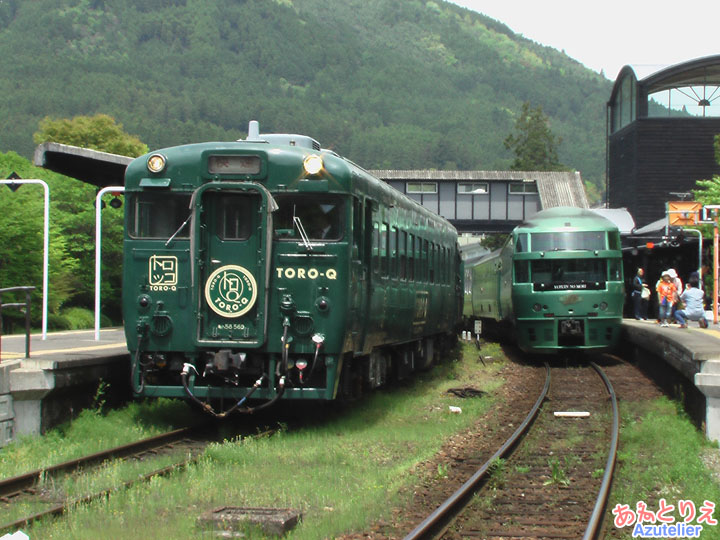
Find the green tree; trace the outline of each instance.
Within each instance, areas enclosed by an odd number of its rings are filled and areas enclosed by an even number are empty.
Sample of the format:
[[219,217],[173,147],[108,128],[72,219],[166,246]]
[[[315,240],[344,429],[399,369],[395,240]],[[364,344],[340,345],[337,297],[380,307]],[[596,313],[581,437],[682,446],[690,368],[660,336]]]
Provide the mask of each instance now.
[[98,114],[92,117],[86,116],[77,116],[71,119],[59,119],[47,117],[40,121],[38,131],[33,135],[33,139],[36,144],[47,142],[55,142],[132,157],[136,157],[148,152],[148,147],[137,138],[124,132],[121,124],[117,124],[113,118],[104,114]]
[[532,109],[530,103],[526,101],[522,106],[520,114],[516,119],[513,133],[507,136],[504,141],[505,148],[512,150],[515,154],[515,158],[511,166],[511,170],[540,171],[553,171],[568,170],[565,166],[560,163],[557,150],[562,140],[552,133],[548,125],[548,117],[543,113],[542,106]]
[[[698,189],[692,191],[696,201],[703,203],[704,205],[713,204],[720,204],[720,175],[715,175],[711,180],[699,180],[695,183]],[[714,151],[716,160],[720,165],[720,135],[716,135],[714,138]]]

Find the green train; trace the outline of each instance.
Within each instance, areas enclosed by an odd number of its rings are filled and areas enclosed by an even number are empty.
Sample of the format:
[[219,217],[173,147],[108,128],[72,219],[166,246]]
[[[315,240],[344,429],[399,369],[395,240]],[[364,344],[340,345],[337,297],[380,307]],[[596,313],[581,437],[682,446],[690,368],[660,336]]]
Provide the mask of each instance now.
[[131,354],[133,391],[138,395],[187,398],[217,417],[235,411],[250,413],[282,400],[329,400],[350,397],[430,365],[439,350],[452,342],[462,315],[461,263],[455,227],[331,150],[322,150],[316,140],[303,135],[259,134],[257,123],[251,122],[247,140],[183,145],[153,152],[132,161],[126,169],[123,305],[126,337]]
[[615,225],[595,212],[579,208],[557,207],[541,211],[515,228],[502,248],[479,258],[467,258],[464,262],[465,290],[463,314],[466,319],[482,321],[485,330],[511,330],[520,348],[526,352],[549,353],[571,350],[611,350],[619,340],[625,292],[623,278],[620,233]]

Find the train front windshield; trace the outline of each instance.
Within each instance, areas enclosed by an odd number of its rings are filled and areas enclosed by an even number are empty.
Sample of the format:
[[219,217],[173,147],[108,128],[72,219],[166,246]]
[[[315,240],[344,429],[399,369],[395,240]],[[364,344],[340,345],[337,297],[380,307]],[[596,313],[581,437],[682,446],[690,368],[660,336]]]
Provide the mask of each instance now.
[[309,240],[336,241],[341,240],[343,236],[343,199],[336,195],[298,194],[276,194],[275,199],[279,207],[277,211],[273,213],[273,223],[276,238],[281,239],[298,240],[302,235],[301,228]]

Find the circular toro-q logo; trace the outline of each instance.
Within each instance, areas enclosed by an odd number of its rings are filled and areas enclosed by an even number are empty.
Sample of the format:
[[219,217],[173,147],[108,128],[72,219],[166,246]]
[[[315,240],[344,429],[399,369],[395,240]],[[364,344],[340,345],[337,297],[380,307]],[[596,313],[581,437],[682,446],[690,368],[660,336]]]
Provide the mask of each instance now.
[[247,269],[236,265],[226,265],[214,271],[207,280],[205,288],[205,297],[208,304],[213,311],[222,317],[233,318],[240,317],[252,308],[257,298],[257,285],[254,277]]

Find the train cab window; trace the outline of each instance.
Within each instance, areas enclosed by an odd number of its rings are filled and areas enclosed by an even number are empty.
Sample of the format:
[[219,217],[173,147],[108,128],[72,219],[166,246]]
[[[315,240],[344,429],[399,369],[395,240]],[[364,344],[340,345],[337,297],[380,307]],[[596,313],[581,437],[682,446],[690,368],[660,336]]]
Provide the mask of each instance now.
[[544,259],[531,261],[531,278],[533,283],[540,283],[556,285],[561,284],[570,284],[604,282],[607,280],[607,263],[605,259],[555,259],[551,260]]
[[515,276],[514,283],[530,283],[529,274],[529,261],[518,260],[514,262],[514,268]]
[[519,233],[516,238],[516,242],[515,251],[518,252],[529,252],[528,233]]
[[344,201],[340,197],[331,195],[283,194],[276,194],[275,199],[279,207],[273,214],[274,233],[276,239],[298,241],[302,239],[301,227],[310,241],[332,242],[342,240],[344,233]]
[[613,250],[621,250],[621,244],[620,235],[619,231],[608,231],[608,249]]
[[189,206],[191,194],[187,193],[176,193],[152,191],[130,194],[127,201],[129,214],[128,225],[128,234],[134,238],[159,239],[167,239],[174,235],[176,239],[189,239],[190,231],[189,223],[190,211]]
[[622,263],[620,259],[610,259],[608,264],[609,270],[609,281],[623,281]]
[[257,195],[215,192],[208,194],[207,201],[211,204],[217,220],[215,233],[221,240],[245,240],[249,238],[253,229],[252,219],[254,214],[251,209],[257,206]]
[[583,251],[606,250],[606,235],[604,231],[569,231],[565,232],[531,233],[530,237],[530,247],[532,252],[558,251],[573,250]]

